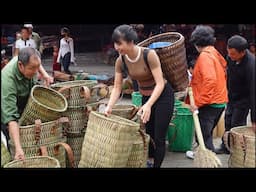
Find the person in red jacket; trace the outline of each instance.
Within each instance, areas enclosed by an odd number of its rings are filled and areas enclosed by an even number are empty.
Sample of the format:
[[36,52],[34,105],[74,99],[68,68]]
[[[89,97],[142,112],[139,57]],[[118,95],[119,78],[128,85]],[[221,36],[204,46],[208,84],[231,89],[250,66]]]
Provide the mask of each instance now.
[[199,55],[197,59],[194,67],[193,74],[191,82],[191,86],[193,91],[195,102],[195,106],[191,106],[192,111],[199,110],[199,119],[200,123],[205,144],[208,149],[215,152],[215,148],[213,144],[213,139],[212,134],[214,128],[218,122],[220,117],[224,110],[228,101],[226,82],[226,61],[220,53],[215,49],[214,44],[216,39],[214,36],[214,30],[210,26],[198,25],[192,33],[190,41],[195,47],[199,53]]
[[61,67],[60,63],[57,62],[58,54],[59,50],[57,45],[54,45],[53,48],[53,71],[61,71]]

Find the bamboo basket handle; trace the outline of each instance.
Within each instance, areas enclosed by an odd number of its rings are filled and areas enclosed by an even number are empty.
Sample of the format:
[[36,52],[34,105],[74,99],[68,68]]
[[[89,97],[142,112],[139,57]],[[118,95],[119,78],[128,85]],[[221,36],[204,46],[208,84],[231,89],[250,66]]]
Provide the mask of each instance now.
[[230,131],[228,131],[224,133],[223,138],[225,146],[228,150],[229,151],[230,151],[231,143],[230,145],[231,141],[231,136],[233,141],[233,139],[232,135]]
[[64,147],[68,155],[68,158],[71,168],[74,168],[75,167],[74,160],[74,156],[73,152],[71,148],[68,144],[61,142],[59,142],[54,148],[54,153],[56,156],[59,152],[59,147],[62,146]]
[[68,90],[68,94],[67,95],[63,95],[66,97],[65,98],[69,99],[71,94],[71,89],[70,88],[72,87],[68,86],[64,86],[62,87],[57,91],[60,93],[62,93],[66,90]]
[[64,124],[64,123],[68,125],[68,128],[66,127],[65,127],[61,130],[63,130],[63,135],[64,137],[67,136],[67,129],[69,128],[70,128],[70,121],[68,117],[61,117],[57,120],[57,124],[62,123],[60,124]]
[[39,151],[40,156],[48,156],[48,154],[47,147],[45,146],[40,146]]
[[139,109],[139,108],[135,106],[131,106],[133,107],[133,110],[131,111],[129,119],[130,119],[130,120],[134,118],[134,117],[137,113]]
[[103,83],[97,85],[91,88],[93,89],[91,90],[95,89],[99,89],[97,91],[97,95],[98,93],[100,90],[100,89],[105,88],[107,91],[106,95],[103,96],[98,99],[98,100],[102,100],[102,99],[106,98],[109,93],[109,87],[105,84],[101,84]]
[[[199,143],[203,150],[207,150],[206,149],[203,138],[201,130],[201,128],[198,116],[198,111],[194,111],[193,113],[193,117],[195,128],[196,133],[198,140]],[[188,89],[189,97],[191,105],[195,105],[193,94],[192,87],[189,87]]]
[[86,104],[90,99],[91,98],[91,94],[90,89],[86,86],[82,86],[80,89],[80,97],[84,97],[85,99]]
[[41,120],[40,119],[36,119],[35,122],[35,127],[34,129],[35,133],[35,137],[36,143],[37,145],[40,139],[41,127]]

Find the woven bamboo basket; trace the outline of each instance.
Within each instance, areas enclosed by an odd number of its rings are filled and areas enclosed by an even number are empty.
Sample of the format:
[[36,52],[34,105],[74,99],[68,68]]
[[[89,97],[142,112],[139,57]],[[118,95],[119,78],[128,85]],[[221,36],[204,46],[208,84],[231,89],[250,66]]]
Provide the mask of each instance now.
[[131,120],[136,114],[138,112],[138,108],[134,105],[115,105],[112,109],[112,114],[117,115],[124,118],[129,119]]
[[231,129],[230,134],[230,150],[229,167],[237,168],[240,167],[246,167],[254,168],[256,167],[255,150],[255,144],[256,146],[255,139],[256,135],[255,134],[250,127],[244,126],[239,126],[241,127],[236,127]]
[[80,133],[82,134],[67,134],[67,143],[71,148],[74,154],[74,167],[77,168],[81,157],[81,152],[84,139],[84,133]]
[[152,43],[157,42],[169,42],[173,43],[169,46],[164,47],[155,49],[155,50],[159,57],[161,63],[162,69],[166,79],[170,82],[175,92],[185,91],[188,86],[189,81],[187,73],[187,64],[186,55],[185,42],[184,44],[185,38],[180,33],[174,32],[167,32],[169,33],[164,33],[153,36],[137,44],[140,46],[147,47]]
[[33,124],[36,119],[41,119],[42,123],[55,120],[61,117],[62,112],[66,111],[67,107],[67,101],[65,97],[61,94],[55,90],[38,85],[37,85],[32,88],[30,96],[27,104],[25,108],[19,121],[19,124],[23,126]]
[[[74,159],[72,149],[66,143],[66,138],[56,141],[55,142],[43,145],[35,145],[27,147],[22,146],[23,152],[24,150],[25,157],[39,156],[46,150],[48,155],[51,157],[53,157],[59,160],[60,164],[61,167],[64,168],[68,165],[66,164],[69,163],[71,167],[74,167]],[[13,143],[10,139],[10,149],[13,160],[14,158],[15,152],[15,148]],[[69,158],[69,162],[66,162],[66,152]]]
[[35,121],[36,122],[32,125],[24,126],[20,126],[20,143],[21,141],[22,146],[27,147],[35,145],[44,145],[49,143],[53,143],[59,140],[65,136],[67,131],[66,131],[69,126],[69,121],[67,117],[62,117],[57,120],[44,123],[43,122],[42,124],[40,119]]
[[81,106],[72,106],[68,107],[67,111],[63,113],[63,115],[69,118],[69,126],[67,130],[68,133],[77,134],[84,133],[86,130],[89,113],[91,111],[97,111],[99,107],[100,103],[98,102],[94,103],[88,104],[87,103],[85,107]]
[[50,86],[54,89],[58,91],[64,95],[67,98],[68,106],[85,106],[88,101],[84,94],[81,94],[81,93],[85,87],[89,88],[90,89],[95,86],[97,85],[97,81],[93,80],[77,80],[75,81],[71,81],[53,84]]
[[47,156],[35,156],[33,157],[29,157],[24,159],[26,160],[15,160],[11,162],[10,162],[3,167],[6,168],[60,168],[60,164],[58,160],[55,158]]
[[105,117],[105,115],[94,111],[92,111],[89,116],[88,124],[83,143],[81,159],[78,166],[79,168],[86,167],[126,167],[132,148],[133,143],[136,138],[136,132],[140,129],[139,124],[121,117],[114,115],[110,115],[109,117]]
[[3,166],[11,161],[11,156],[5,145],[1,142],[1,167],[3,167]]
[[[128,159],[127,166],[127,167],[132,168],[145,168],[148,156],[148,149],[149,145],[150,137],[149,135],[142,132],[137,132],[136,137],[136,139],[134,143],[133,144],[131,153]],[[144,135],[141,135],[142,134]]]

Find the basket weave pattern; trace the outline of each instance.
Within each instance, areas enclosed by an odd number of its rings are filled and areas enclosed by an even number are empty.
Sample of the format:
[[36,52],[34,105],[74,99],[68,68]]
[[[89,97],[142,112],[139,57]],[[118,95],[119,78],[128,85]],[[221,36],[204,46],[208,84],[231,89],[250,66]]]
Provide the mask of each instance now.
[[2,167],[6,164],[11,161],[11,156],[5,145],[1,142],[1,167]]
[[255,144],[256,146],[255,139],[255,134],[250,128],[245,126],[240,126],[242,127],[236,127],[231,129],[230,134],[230,153],[231,151],[229,162],[229,166],[232,167],[249,167],[254,168],[256,167],[255,150]]
[[150,137],[149,135],[145,134],[146,139],[145,140],[146,143],[145,144],[140,134],[138,132],[136,135],[136,139],[134,143],[133,144],[131,153],[128,159],[127,166],[127,167],[134,168],[145,168],[148,156],[148,149],[149,145]]
[[162,69],[166,79],[170,82],[175,92],[183,91],[188,87],[189,79],[188,81],[187,69],[186,50],[184,40],[185,42],[184,35],[183,37],[180,33],[174,32],[167,32],[169,33],[164,33],[153,36],[143,41],[138,44],[139,46],[148,47],[151,43],[158,42],[169,42],[173,43],[169,46],[164,47],[155,49],[155,50],[159,57],[161,64]]
[[60,164],[58,160],[55,158],[47,156],[33,156],[35,157],[31,157],[24,159],[26,160],[15,160],[11,162],[10,162],[3,167],[6,168],[60,168]]
[[135,116],[137,111],[138,111],[136,106],[134,105],[115,105],[112,109],[112,114],[128,119],[132,119]]
[[[42,146],[45,146],[47,148],[48,154],[50,157],[54,157],[54,158],[58,159],[61,167],[64,168],[66,167],[66,153],[64,148],[62,147],[60,147],[58,152],[55,151],[54,148],[59,142],[64,142],[65,144],[67,140],[65,138],[60,140],[59,140],[52,143],[46,144]],[[34,145],[28,147],[22,146],[23,152],[24,150],[25,157],[30,157],[42,155],[40,153],[40,147],[43,145]],[[15,151],[15,147],[12,141],[10,141],[10,151],[13,159],[14,159]]]
[[72,135],[74,134],[68,134],[67,137],[67,144],[72,148],[74,155],[74,164],[75,168],[77,168],[81,157],[81,152],[84,139],[84,134],[76,135],[78,134]]
[[78,167],[126,167],[129,156],[131,152],[132,148],[136,135],[136,133],[139,129],[139,124],[136,123],[118,116],[112,115],[110,117],[106,117],[102,114],[92,111],[89,116],[88,124],[82,148],[82,152],[81,159],[79,163]]
[[89,88],[89,89],[97,85],[97,81],[93,80],[77,80],[75,81],[70,81],[66,82],[58,83],[51,85],[52,88],[56,90],[59,90],[65,88],[67,88],[60,92],[67,98],[68,106],[84,106],[86,105],[86,101],[84,97],[81,97],[80,91],[81,89],[81,87],[85,86]]
[[63,127],[65,122],[68,123],[68,119],[66,118],[60,118],[60,119],[53,121],[48,122],[36,125],[36,124],[25,126],[20,126],[20,141],[22,144],[22,146],[27,147],[35,145],[44,145],[46,144],[55,142],[63,138],[66,133],[64,133],[64,129]]
[[27,104],[25,108],[19,121],[19,124],[23,126],[29,125],[33,124],[36,119],[41,119],[42,123],[46,122],[51,121],[58,119],[61,115],[67,108],[67,101],[64,97],[63,95],[52,89],[47,88],[42,86],[37,85],[32,88],[30,96]]

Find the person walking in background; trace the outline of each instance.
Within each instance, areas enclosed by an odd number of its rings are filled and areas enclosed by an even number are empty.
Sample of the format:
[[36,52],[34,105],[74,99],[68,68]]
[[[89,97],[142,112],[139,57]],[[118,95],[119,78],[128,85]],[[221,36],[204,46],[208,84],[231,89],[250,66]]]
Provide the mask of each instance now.
[[214,127],[216,126],[219,120],[228,100],[226,82],[226,62],[222,55],[214,48],[215,39],[214,34],[214,30],[210,26],[198,25],[192,33],[191,36],[190,41],[195,47],[199,53],[199,55],[197,59],[194,67],[193,74],[191,82],[191,86],[193,91],[195,102],[195,106],[191,106],[192,113],[193,112],[198,109],[199,113],[199,119],[206,148],[214,152],[215,152],[215,148],[213,144],[213,138],[212,136]]
[[70,74],[71,74],[69,67],[71,63],[74,63],[74,44],[73,40],[70,36],[70,30],[67,28],[65,27],[61,29],[61,34],[63,37],[60,41],[60,46],[57,61],[57,63],[61,63],[63,66],[65,73]]
[[[115,78],[114,85],[109,102],[105,110],[105,115],[110,115],[113,107],[119,97],[121,92],[124,73],[128,73],[132,79],[137,80],[140,92],[143,96],[142,101],[142,106],[137,114],[141,114],[141,120],[145,125],[146,131],[153,139],[155,143],[155,149],[151,142],[149,148],[149,154],[148,167],[154,167],[159,168],[163,161],[166,149],[166,137],[169,124],[173,113],[174,99],[174,94],[171,85],[164,79],[159,58],[155,51],[138,46],[135,43],[138,37],[136,32],[130,25],[123,25],[116,27],[111,37],[114,42],[114,46],[120,55],[117,59],[115,65]],[[146,58],[144,61],[144,54],[147,54]]]
[[[227,47],[228,55],[227,61],[228,63],[227,77],[228,95],[229,100],[225,114],[225,132],[229,131],[232,127],[243,126],[247,124],[247,118],[250,108],[251,110],[251,119],[253,127],[255,128],[256,119],[255,110],[255,57],[248,49],[248,45],[247,41],[243,36],[235,35],[228,39]],[[230,153],[225,146],[223,139],[221,146],[217,151],[217,153]]]
[[29,30],[30,38],[34,40],[36,45],[36,49],[40,52],[41,55],[43,53],[43,49],[44,49],[41,39],[41,38],[38,33],[34,32],[33,29],[33,25],[31,24],[24,24],[24,27],[27,27]]
[[16,41],[15,44],[15,51],[14,56],[17,56],[18,55],[20,50],[26,47],[29,47],[36,48],[36,45],[34,40],[30,38],[30,36],[29,29],[26,27],[22,27],[21,30],[21,38]]
[[61,67],[60,63],[57,62],[58,56],[58,54],[59,50],[57,45],[54,45],[53,48],[53,71],[61,71]]

